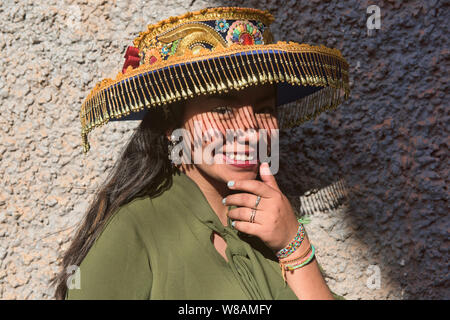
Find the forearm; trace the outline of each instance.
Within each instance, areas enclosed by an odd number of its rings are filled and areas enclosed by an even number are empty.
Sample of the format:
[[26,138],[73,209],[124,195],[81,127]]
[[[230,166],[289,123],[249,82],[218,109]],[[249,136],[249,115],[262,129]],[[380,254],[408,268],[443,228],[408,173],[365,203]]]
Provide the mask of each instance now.
[[[312,261],[303,267],[290,271],[286,271],[286,279],[287,283],[300,300],[333,300],[334,298],[323,277],[315,257],[314,257]],[[310,244],[306,235],[305,238],[299,248],[287,258],[290,260],[303,255],[307,250]]]

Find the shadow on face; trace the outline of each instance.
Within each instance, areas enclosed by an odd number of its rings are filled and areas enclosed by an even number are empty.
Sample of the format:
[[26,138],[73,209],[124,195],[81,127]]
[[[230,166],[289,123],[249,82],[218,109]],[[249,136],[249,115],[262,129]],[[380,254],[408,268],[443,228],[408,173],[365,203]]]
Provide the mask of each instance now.
[[184,171],[197,170],[213,179],[225,182],[229,180],[250,179],[256,179],[260,162],[269,159],[271,148],[271,143],[274,139],[278,139],[278,123],[276,117],[276,85],[268,84],[263,86],[251,86],[245,89],[237,91],[233,90],[219,95],[200,96],[186,102],[182,124],[182,138],[184,145],[183,150],[184,160],[182,166]]

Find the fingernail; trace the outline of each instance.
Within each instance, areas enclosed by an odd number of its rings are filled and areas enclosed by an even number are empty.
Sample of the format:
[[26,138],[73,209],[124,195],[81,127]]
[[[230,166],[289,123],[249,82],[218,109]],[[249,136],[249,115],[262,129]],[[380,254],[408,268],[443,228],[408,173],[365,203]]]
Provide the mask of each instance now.
[[227,184],[228,186],[229,187],[233,187],[235,183],[232,179],[230,182],[229,180]]
[[226,198],[223,198],[222,200],[222,204],[225,205],[226,205]]
[[235,225],[235,221],[232,221],[231,225],[234,229]]

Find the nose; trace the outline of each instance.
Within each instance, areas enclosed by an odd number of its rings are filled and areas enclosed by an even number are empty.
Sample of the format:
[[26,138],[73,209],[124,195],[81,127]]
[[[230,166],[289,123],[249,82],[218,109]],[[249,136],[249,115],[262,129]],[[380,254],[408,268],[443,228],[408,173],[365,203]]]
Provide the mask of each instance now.
[[254,107],[251,105],[246,105],[248,106],[243,106],[239,107],[234,110],[235,114],[236,128],[245,131],[249,129],[257,129],[258,127],[258,122],[255,115]]
[[235,110],[235,118],[237,123],[236,130],[237,142],[241,143],[245,143],[250,141],[255,135],[257,140],[259,139],[258,126],[258,122],[255,115],[254,109],[252,105],[247,105],[249,106],[244,106],[240,107]]

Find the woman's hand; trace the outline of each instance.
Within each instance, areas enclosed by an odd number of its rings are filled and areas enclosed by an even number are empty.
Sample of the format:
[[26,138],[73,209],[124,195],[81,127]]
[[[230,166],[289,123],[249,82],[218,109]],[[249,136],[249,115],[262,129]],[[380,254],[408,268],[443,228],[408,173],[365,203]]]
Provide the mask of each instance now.
[[[267,246],[275,252],[280,250],[286,246],[296,235],[299,225],[297,219],[290,203],[286,196],[281,192],[274,177],[271,173],[269,168],[268,163],[262,163],[259,168],[262,181],[252,180],[235,180],[233,186],[228,187],[233,190],[241,190],[246,192],[233,194],[226,197],[225,204],[239,206],[239,208],[232,209],[228,212],[228,216],[232,219],[239,220],[234,222],[234,228],[242,232],[259,237]],[[254,223],[249,222],[258,195],[262,197],[256,209],[256,214],[254,219]]]

